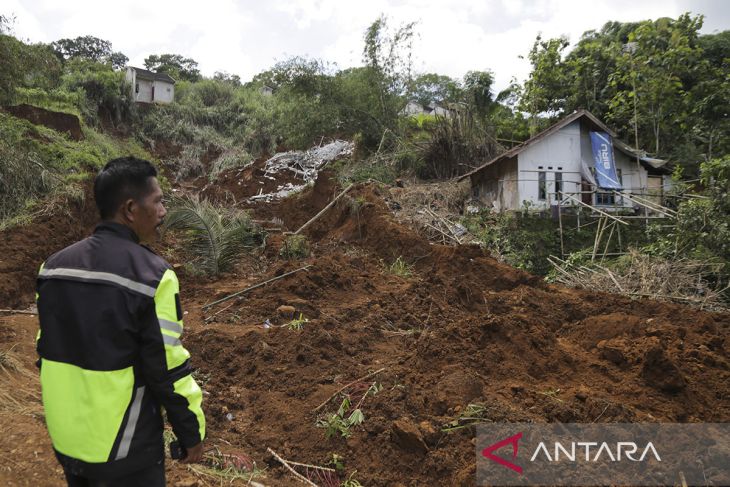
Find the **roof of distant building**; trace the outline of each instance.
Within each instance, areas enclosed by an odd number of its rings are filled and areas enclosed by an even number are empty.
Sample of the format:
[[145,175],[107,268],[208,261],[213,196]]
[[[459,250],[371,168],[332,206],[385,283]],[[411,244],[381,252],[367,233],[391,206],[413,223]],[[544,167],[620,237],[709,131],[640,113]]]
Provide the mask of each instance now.
[[157,81],[162,81],[174,84],[176,81],[166,73],[156,73],[152,71],[140,68],[130,66],[130,68],[135,70],[137,77],[143,79]]

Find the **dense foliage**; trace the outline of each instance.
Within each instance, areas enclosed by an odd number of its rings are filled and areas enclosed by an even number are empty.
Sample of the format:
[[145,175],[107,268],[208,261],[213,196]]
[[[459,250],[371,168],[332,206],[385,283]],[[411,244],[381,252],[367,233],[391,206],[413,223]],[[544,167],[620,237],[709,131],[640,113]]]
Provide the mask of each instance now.
[[686,176],[697,176],[701,163],[727,154],[730,149],[728,114],[730,110],[730,31],[700,35],[703,17],[687,13],[675,19],[665,18],[634,23],[607,22],[599,31],[587,31],[567,55],[568,42],[564,39],[542,40],[539,35],[528,57],[533,68],[529,78],[522,87],[520,107],[530,114],[535,130],[555,118],[579,108],[587,109],[616,129],[624,140],[648,151],[658,157],[668,159],[684,167]]

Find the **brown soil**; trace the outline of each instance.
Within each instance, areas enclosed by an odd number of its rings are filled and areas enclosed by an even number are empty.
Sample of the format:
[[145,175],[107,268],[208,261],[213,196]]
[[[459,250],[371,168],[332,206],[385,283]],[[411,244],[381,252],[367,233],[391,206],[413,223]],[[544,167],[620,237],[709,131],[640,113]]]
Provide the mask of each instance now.
[[52,111],[26,104],[21,104],[3,108],[9,113],[17,117],[25,119],[37,125],[42,125],[55,130],[59,132],[68,134],[71,139],[78,141],[83,139],[83,135],[78,117],[74,115],[66,113]]
[[[703,312],[683,306],[562,288],[498,262],[475,246],[435,246],[393,219],[377,186],[359,185],[307,231],[313,253],[301,262],[279,258],[283,235],[271,234],[262,253],[243,258],[236,271],[215,279],[189,276],[179,267],[186,318],[185,344],[190,350],[205,391],[210,444],[243,452],[266,470],[263,485],[300,485],[266,452],[267,447],[293,461],[324,465],[336,454],[344,458],[346,470],[367,486],[475,484],[474,430],[468,427],[448,434],[441,430],[471,403],[485,404],[485,421],[584,422],[724,422],[730,421],[730,360],[726,346],[730,330],[730,315]],[[40,420],[35,417],[19,441],[38,442],[18,448],[12,460],[0,456],[0,480],[28,485],[61,485]],[[384,388],[363,401],[364,424],[352,429],[350,438],[326,438],[324,429],[316,427],[317,419],[337,410],[341,395],[315,413],[314,409],[347,383],[384,367],[375,377],[346,390],[357,401],[373,380]],[[258,219],[280,218],[288,229],[296,229],[327,204],[340,188],[324,174],[309,191],[277,203],[248,205]],[[33,268],[22,263],[32,259],[16,252],[48,232],[44,222],[17,232],[19,240],[2,255],[11,255],[16,282],[32,285]],[[200,306],[236,291],[307,264],[312,267],[203,312]],[[176,464],[168,469],[170,485],[218,484]],[[283,327],[291,318],[276,311],[282,305],[291,305],[308,320],[299,331]],[[411,276],[396,276],[387,269],[399,257],[413,267]],[[257,192],[260,186],[255,175],[242,184],[236,197]],[[0,350],[29,338],[0,332]],[[13,318],[25,329],[33,329],[33,319]],[[31,289],[16,291],[31,301]],[[0,299],[0,307],[8,304],[5,292]],[[274,326],[268,330],[261,325],[268,319]],[[32,346],[21,351],[32,356]]]
[[98,219],[98,212],[94,203],[91,187],[89,183],[85,189],[85,197],[82,203],[73,202],[70,206],[64,201],[62,206],[50,203],[39,210],[41,214],[36,217],[33,224],[22,228],[13,228],[0,232],[0,308],[13,308],[27,303],[28,296],[32,296],[35,288],[35,277],[40,266],[51,254],[89,235]]

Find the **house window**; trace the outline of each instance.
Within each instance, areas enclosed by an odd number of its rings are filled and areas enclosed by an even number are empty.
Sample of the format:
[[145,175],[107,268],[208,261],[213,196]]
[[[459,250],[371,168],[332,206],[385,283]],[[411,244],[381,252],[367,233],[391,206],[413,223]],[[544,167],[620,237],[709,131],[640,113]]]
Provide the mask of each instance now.
[[538,200],[544,201],[547,197],[546,184],[546,171],[538,171]]
[[554,182],[555,190],[555,198],[560,200],[563,189],[563,183],[562,172],[555,172],[554,177],[555,175],[555,184]]
[[135,83],[135,93],[139,93],[139,83]]

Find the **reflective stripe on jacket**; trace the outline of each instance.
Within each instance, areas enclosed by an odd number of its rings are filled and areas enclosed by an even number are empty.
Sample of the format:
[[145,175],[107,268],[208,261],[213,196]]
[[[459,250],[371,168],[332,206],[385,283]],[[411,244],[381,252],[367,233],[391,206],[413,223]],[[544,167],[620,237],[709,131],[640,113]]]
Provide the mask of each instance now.
[[164,457],[162,435],[163,425],[160,405],[164,408],[175,433],[184,447],[192,447],[205,437],[205,421],[201,407],[203,393],[191,375],[188,352],[180,341],[183,329],[178,280],[168,263],[138,242],[133,232],[124,225],[106,222],[97,226],[93,235],[53,255],[42,266],[38,276],[37,293],[40,330],[37,348],[40,357],[42,396],[47,425],[54,448],[62,463],[70,463],[85,476],[102,478],[124,475],[158,462]]

